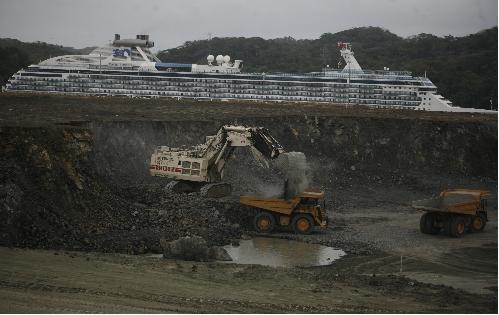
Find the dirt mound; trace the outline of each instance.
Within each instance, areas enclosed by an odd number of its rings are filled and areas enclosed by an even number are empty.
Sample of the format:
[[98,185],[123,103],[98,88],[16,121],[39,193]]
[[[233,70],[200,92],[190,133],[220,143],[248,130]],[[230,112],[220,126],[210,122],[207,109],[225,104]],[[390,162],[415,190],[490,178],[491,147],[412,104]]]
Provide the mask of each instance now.
[[[163,188],[166,181],[146,185],[124,186],[112,185],[96,171],[92,160],[93,140],[91,132],[85,129],[63,128],[2,128],[0,140],[1,161],[0,166],[0,225],[1,245],[52,248],[80,249],[137,253],[149,251],[160,252],[159,241],[161,237],[171,240],[187,235],[197,234],[208,240],[209,245],[224,244],[240,235],[236,202],[205,199],[197,194],[181,195],[170,193]],[[227,220],[226,214],[235,221]]]

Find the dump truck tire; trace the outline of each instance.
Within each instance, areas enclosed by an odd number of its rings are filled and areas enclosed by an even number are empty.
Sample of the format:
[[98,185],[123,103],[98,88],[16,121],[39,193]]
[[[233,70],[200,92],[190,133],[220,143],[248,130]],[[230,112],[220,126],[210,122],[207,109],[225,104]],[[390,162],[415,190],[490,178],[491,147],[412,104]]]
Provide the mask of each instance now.
[[199,190],[199,188],[196,183],[186,181],[182,180],[172,180],[165,186],[165,190],[177,193],[190,193],[195,192]]
[[425,213],[421,216],[420,221],[420,231],[425,234],[428,234],[426,227],[426,223],[427,213]]
[[254,226],[256,231],[260,233],[268,233],[272,232],[275,227],[275,219],[273,215],[269,213],[262,211],[255,216],[254,221]]
[[483,217],[479,216],[473,216],[471,220],[470,228],[472,232],[478,232],[483,231],[483,230],[485,226],[486,222]]
[[445,215],[442,220],[443,222],[443,229],[442,227],[443,233],[444,235],[451,236],[451,232],[452,218],[454,218],[450,215]]
[[450,227],[449,225],[450,236],[455,237],[461,237],[464,233],[466,229],[465,218],[459,215],[454,215],[450,220]]
[[431,213],[425,213],[421,216],[420,223],[420,229],[422,233],[427,234],[437,234],[440,232],[440,228],[435,226],[434,221],[435,223],[435,215]]
[[294,215],[292,222],[292,226],[294,231],[298,234],[310,234],[313,228],[313,220],[310,215],[304,214],[299,214],[295,216]]

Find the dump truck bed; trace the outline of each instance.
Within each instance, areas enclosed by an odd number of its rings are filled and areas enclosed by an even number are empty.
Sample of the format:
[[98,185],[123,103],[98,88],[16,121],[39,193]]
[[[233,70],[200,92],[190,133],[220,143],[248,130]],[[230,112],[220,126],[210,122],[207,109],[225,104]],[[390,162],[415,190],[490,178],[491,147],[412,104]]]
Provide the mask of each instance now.
[[254,207],[284,214],[289,215],[293,210],[299,202],[301,200],[298,198],[294,198],[290,200],[279,199],[265,198],[253,196],[240,196],[240,203],[246,205]]
[[295,197],[289,200],[282,199],[276,198],[266,198],[255,196],[240,196],[240,203],[250,206],[275,212],[290,215],[295,208],[300,202],[301,198],[324,199],[324,193],[320,191],[315,191],[311,190],[309,191],[305,191],[301,193]]
[[411,206],[416,209],[425,211],[446,212],[466,214],[474,214],[481,206],[482,199],[489,195],[489,193],[485,191],[475,190],[467,190],[462,189],[458,190],[448,190],[441,193],[439,197],[414,201]]

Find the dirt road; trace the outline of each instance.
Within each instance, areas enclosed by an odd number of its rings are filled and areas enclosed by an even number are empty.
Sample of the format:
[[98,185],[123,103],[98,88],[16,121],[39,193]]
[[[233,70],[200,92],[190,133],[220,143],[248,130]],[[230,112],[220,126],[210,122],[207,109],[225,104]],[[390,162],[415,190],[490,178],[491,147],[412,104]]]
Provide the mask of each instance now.
[[0,312],[47,312],[51,313],[96,312],[193,312],[221,313],[226,312],[262,313],[311,312],[327,313],[336,312],[492,312],[495,303],[490,296],[467,294],[441,286],[423,285],[408,279],[392,276],[365,277],[342,272],[342,267],[329,267],[305,269],[289,269],[214,263],[196,263],[135,256],[73,252],[68,253],[49,251],[0,248],[0,297],[3,302],[0,307]]

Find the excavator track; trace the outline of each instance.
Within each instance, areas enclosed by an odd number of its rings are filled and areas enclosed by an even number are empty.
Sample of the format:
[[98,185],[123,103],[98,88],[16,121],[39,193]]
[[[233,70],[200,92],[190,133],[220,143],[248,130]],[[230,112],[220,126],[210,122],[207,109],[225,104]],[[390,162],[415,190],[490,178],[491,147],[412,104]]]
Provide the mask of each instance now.
[[170,191],[172,191],[178,193],[186,193],[199,192],[201,187],[200,183],[186,181],[180,180],[172,180],[167,184],[165,188]]
[[207,184],[202,187],[201,186],[200,192],[202,196],[210,198],[219,198],[223,197],[230,196],[232,192],[232,186],[227,183],[222,182],[218,183],[215,183]]
[[168,183],[165,188],[170,191],[178,193],[188,193],[199,192],[203,197],[214,198],[220,198],[230,196],[232,192],[232,186],[229,184],[224,182],[207,184],[205,183],[198,183],[186,181],[179,181],[173,180]]

